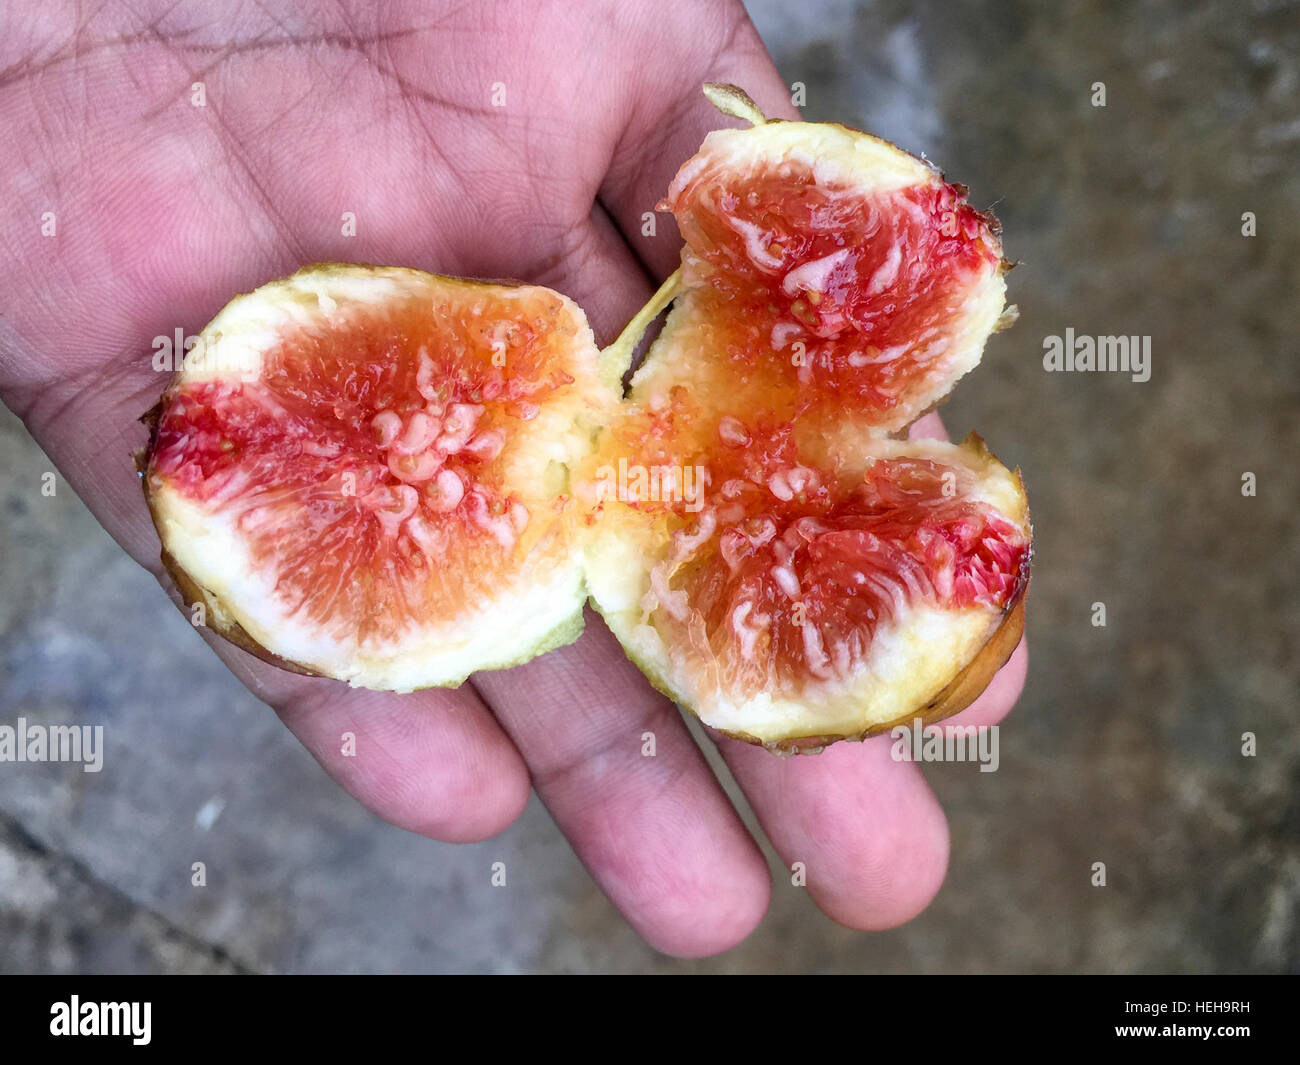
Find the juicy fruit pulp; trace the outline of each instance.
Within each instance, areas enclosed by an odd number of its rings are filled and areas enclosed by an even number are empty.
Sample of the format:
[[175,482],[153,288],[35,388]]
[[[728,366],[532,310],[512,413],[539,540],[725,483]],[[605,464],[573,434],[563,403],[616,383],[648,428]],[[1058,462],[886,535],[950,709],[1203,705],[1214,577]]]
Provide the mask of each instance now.
[[[961,446],[894,439],[975,364],[1004,307],[1003,261],[995,223],[928,165],[866,135],[835,126],[764,122],[753,109],[754,129],[717,131],[680,171],[661,207],[673,210],[686,241],[680,270],[614,347],[598,354],[580,310],[548,289],[480,284],[397,269],[319,266],[234,301],[203,334],[259,357],[256,372],[181,371],[155,413],[145,484],[168,564],[187,598],[210,606],[217,631],[280,663],[371,687],[401,690],[460,681],[471,671],[514,663],[576,637],[587,595],[653,683],[721,730],[780,751],[876,732],[917,711],[942,717],[971,701],[1016,644],[1028,575],[1031,538],[1022,485],[973,438]],[[669,299],[675,305],[623,398],[616,384],[644,324]],[[644,475],[650,489],[607,484],[612,468]]]
[[[429,614],[456,614],[473,594],[482,558],[508,554],[529,526],[529,508],[504,480],[502,452],[550,395],[573,384],[573,376],[548,364],[549,347],[555,344],[552,300],[540,294],[505,316],[487,301],[466,307],[410,299],[378,309],[365,307],[329,331],[297,324],[284,331],[257,381],[200,381],[178,387],[158,425],[151,473],[196,502],[222,507],[233,517],[257,564],[279,573],[278,592],[317,624],[355,629],[359,641],[397,639],[407,624]],[[513,355],[511,373],[492,363],[494,353]]]
[[162,516],[180,524],[194,513],[241,550],[240,566],[264,579],[260,597],[239,586],[239,574],[206,574],[205,588],[223,582],[236,591],[217,606],[237,613],[240,626],[269,630],[260,644],[281,655],[276,626],[310,632],[323,658],[284,655],[314,670],[384,687],[461,679],[467,671],[452,654],[447,674],[432,655],[394,670],[388,659],[406,659],[413,633],[438,633],[447,647],[462,649],[483,603],[490,602],[524,575],[532,582],[568,569],[577,588],[563,472],[563,432],[592,405],[589,380],[596,358],[583,324],[561,297],[546,290],[467,285],[404,271],[393,280],[366,268],[343,267],[300,276],[324,287],[298,294],[291,279],[280,299],[302,295],[327,322],[299,313],[269,324],[257,318],[259,369],[255,374],[181,375],[169,391],[155,425],[147,476],[151,499],[163,501]]
[[904,188],[872,197],[843,184],[818,184],[811,165],[784,160],[737,181],[725,172],[694,177],[663,205],[676,212],[687,245],[682,258],[686,280],[706,283],[704,317],[728,327],[715,330],[714,347],[738,368],[789,380],[788,368],[794,361],[802,405],[845,404],[876,419],[896,408],[905,391],[923,385],[926,369],[947,348],[947,326],[970,275],[997,267],[1000,257],[987,220],[962,200],[964,189],[945,183]]
[[[800,447],[795,425],[722,417],[712,449],[693,432],[694,421],[651,417],[619,445],[657,468],[674,468],[708,453],[706,502],[697,509],[680,498],[603,501],[600,521],[608,530],[589,547],[587,577],[592,597],[617,635],[658,686],[722,731],[784,750],[880,731],[934,699],[990,646],[985,683],[1014,647],[1030,560],[1029,530],[1021,486],[973,437],[962,445],[868,437],[829,461],[819,447]],[[962,708],[939,701],[944,715]]]
[[878,629],[896,623],[908,608],[925,602],[945,608],[986,607],[1000,612],[1018,591],[1029,542],[1019,529],[988,504],[970,499],[970,470],[914,455],[875,459],[858,478],[834,478],[790,460],[789,430],[784,447],[756,449],[736,436],[725,437],[709,472],[722,479],[718,501],[674,533],[670,554],[650,572],[651,601],[668,645],[684,650],[698,670],[717,669],[716,683],[732,692],[798,697],[810,679],[848,682],[869,656]]

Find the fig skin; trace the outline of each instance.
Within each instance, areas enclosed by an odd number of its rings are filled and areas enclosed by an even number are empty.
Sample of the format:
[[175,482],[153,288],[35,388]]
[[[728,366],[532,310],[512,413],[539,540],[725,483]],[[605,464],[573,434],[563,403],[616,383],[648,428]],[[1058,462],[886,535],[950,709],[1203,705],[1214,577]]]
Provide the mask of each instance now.
[[180,595],[183,603],[182,609],[189,614],[195,604],[203,603],[207,627],[224,639],[261,660],[286,671],[305,676],[324,676],[307,667],[278,656],[261,645],[236,622],[227,616],[217,597],[206,592],[179,566],[165,549],[160,552],[160,559],[165,571]]
[[[262,661],[291,673],[304,676],[328,678],[328,675],[277,655],[260,644],[235,621],[228,617],[218,598],[203,589],[164,550],[160,552],[160,560],[169,578],[181,596],[182,603],[177,606],[188,615],[196,603],[204,604],[206,626],[219,636]],[[554,628],[535,651],[519,661],[492,668],[509,668],[574,642],[580,637],[585,628],[583,615],[580,611],[570,622]],[[441,687],[459,687],[459,684],[448,684]]]

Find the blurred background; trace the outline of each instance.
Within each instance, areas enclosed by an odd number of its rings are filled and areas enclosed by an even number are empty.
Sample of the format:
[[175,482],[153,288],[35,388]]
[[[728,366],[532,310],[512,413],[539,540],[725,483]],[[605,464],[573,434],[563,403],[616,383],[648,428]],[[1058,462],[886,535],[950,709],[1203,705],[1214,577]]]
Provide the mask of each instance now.
[[[112,772],[86,774],[63,765],[0,765],[0,972],[459,971],[661,972],[1018,971],[1296,971],[1300,966],[1300,730],[1297,726],[1300,406],[1300,11],[1271,0],[1054,4],[931,0],[751,0],[749,9],[788,83],[805,87],[804,116],[856,124],[936,161],[1002,218],[1020,324],[990,342],[982,368],[963,382],[944,414],[954,438],[979,427],[1004,461],[1024,467],[1037,531],[1027,691],[1002,731],[999,772],[952,764],[928,771],[952,822],[952,863],[945,887],[925,914],[899,930],[865,935],[835,926],[780,874],[767,920],[745,944],[716,959],[677,962],[646,947],[599,892],[537,802],[502,836],[475,846],[438,845],[381,824],[333,784],[271,714],[228,674],[154,582],[113,544],[63,483],[52,500],[32,490],[51,465],[10,413],[0,411],[0,721],[105,724]],[[1152,378],[1043,372],[1043,337],[1075,333],[1151,336]],[[510,867],[510,890],[489,889],[486,869],[498,859]],[[188,886],[192,862],[207,862],[209,890]],[[1107,887],[1091,886],[1092,864],[1106,863]],[[1245,472],[1256,474],[1256,495],[1242,496]],[[1256,756],[1242,756],[1245,732],[1256,736]],[[1253,212],[1256,236],[1243,236],[1243,213]],[[1105,107],[1093,106],[1095,82],[1105,83]]]

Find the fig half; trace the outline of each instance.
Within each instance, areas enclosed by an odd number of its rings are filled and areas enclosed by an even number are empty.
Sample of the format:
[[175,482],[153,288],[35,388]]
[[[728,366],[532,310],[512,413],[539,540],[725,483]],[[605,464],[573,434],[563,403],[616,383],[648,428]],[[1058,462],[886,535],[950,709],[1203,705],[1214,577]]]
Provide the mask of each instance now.
[[331,264],[314,267],[235,299],[206,327],[157,407],[143,477],[166,565],[190,603],[202,601],[211,628],[272,661],[368,688],[403,690],[459,684],[473,671],[516,664],[578,637],[585,598],[580,541],[588,529],[570,498],[568,472],[618,398],[598,380],[598,353],[584,315],[569,299],[544,288],[469,282],[403,269]]
[[817,749],[836,739],[871,735],[920,714],[933,719],[959,711],[980,693],[1020,640],[1031,553],[1031,529],[1023,484],[973,436],[962,445],[893,439],[973,367],[1005,311],[1004,260],[996,221],[967,204],[964,192],[928,164],[875,137],[837,125],[769,121],[733,86],[709,86],[709,97],[752,127],[713,132],[677,174],[661,207],[673,211],[685,239],[681,268],[658,298],[676,300],[663,329],[634,376],[621,420],[600,442],[595,471],[634,470],[623,492],[600,492],[600,534],[588,549],[587,578],[593,601],[631,656],[658,687],[724,733],[780,751]]

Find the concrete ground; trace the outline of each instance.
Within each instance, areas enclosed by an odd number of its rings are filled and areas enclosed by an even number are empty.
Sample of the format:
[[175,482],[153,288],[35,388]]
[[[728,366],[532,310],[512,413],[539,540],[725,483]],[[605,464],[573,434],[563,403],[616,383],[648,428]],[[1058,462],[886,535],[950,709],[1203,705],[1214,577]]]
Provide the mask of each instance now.
[[[806,86],[806,117],[847,120],[939,161],[1003,219],[1020,324],[991,342],[983,364],[944,411],[954,437],[978,426],[1004,460],[1024,466],[1037,529],[1029,686],[1003,731],[999,772],[947,765],[929,774],[952,819],[952,864],[946,885],[926,914],[899,930],[865,935],[835,926],[781,876],[767,921],[743,946],[715,959],[684,963],[655,954],[604,900],[538,803],[498,839],[472,846],[438,845],[381,824],[332,784],[269,712],[227,674],[153,582],[116,548],[65,486],[49,499],[37,487],[50,464],[9,413],[0,413],[0,721],[106,724],[112,771],[89,775],[58,765],[0,764],[0,972],[466,971],[635,972],[1043,971],[1295,971],[1300,965],[1300,741],[1296,721],[1300,364],[1295,307],[1300,285],[1300,21],[1294,4],[1146,2],[1127,5],[753,0],[751,11],[788,81]],[[1075,332],[1151,336],[1151,379],[1043,372],[1043,337]],[[485,870],[499,858],[512,870],[509,890],[491,889]],[[207,863],[208,887],[191,887],[193,862]],[[1092,863],[1106,863],[1107,887],[1091,886]],[[1092,107],[1093,83],[1105,82],[1106,107]],[[1257,494],[1242,496],[1242,473],[1256,474]],[[1255,213],[1256,236],[1242,236],[1242,213]],[[1106,627],[1093,626],[1094,603],[1105,603]],[[1242,756],[1245,732],[1256,736],[1257,754]]]

